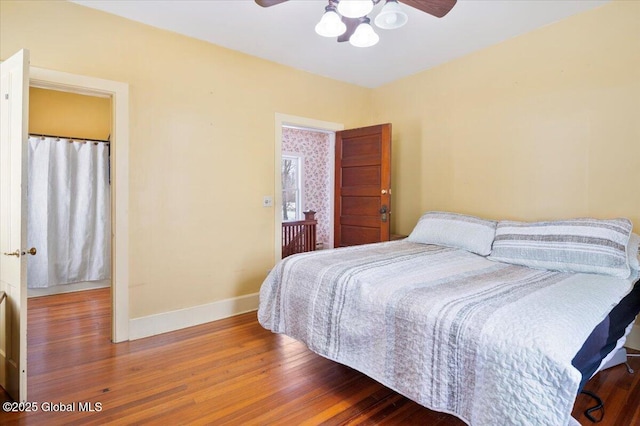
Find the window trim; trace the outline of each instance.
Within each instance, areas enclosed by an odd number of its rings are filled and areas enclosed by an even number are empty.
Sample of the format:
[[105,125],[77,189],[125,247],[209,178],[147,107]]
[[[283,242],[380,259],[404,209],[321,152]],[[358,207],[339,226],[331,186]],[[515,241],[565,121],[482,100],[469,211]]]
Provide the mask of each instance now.
[[[296,207],[296,218],[286,220],[282,217],[282,222],[289,222],[301,220],[305,217],[303,213],[305,202],[305,169],[304,164],[305,158],[303,154],[296,152],[282,151],[280,170],[282,170],[282,162],[287,159],[296,159],[298,163],[298,194],[299,198]],[[284,186],[281,189],[281,196],[284,196]]]

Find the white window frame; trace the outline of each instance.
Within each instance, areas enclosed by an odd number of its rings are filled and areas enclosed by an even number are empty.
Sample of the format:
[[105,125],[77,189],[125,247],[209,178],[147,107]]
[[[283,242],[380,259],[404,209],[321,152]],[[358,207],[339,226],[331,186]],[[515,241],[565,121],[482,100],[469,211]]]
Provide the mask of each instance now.
[[[296,152],[282,152],[280,170],[282,170],[282,161],[289,159],[293,159],[297,160],[298,166],[298,173],[296,209],[296,214],[294,219],[290,219],[286,220],[282,217],[282,222],[287,222],[301,220],[305,217],[303,213],[304,209],[304,204],[305,200],[304,193],[304,155]],[[284,188],[282,188],[282,192],[284,193]]]

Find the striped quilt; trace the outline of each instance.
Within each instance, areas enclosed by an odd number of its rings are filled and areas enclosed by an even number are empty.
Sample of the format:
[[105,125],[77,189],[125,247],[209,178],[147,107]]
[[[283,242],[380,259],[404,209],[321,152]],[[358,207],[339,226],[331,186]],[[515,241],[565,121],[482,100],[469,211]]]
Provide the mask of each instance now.
[[574,274],[534,269],[492,261],[462,250],[402,241],[394,241],[297,255],[286,258],[273,269],[261,287],[258,319],[264,327],[277,333],[283,333],[303,342],[314,352],[358,370],[428,408],[453,414],[472,425],[561,425],[574,423],[571,414],[581,375],[570,363],[592,330],[631,289],[635,277],[623,279],[593,274]]

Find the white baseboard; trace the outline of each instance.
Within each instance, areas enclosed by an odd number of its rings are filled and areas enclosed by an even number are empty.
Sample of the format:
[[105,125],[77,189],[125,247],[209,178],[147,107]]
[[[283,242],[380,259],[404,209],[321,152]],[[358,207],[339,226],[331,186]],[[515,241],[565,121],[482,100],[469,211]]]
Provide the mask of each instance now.
[[637,350],[640,350],[640,322],[637,321],[636,323],[627,337],[625,344],[625,347]]
[[258,309],[259,293],[251,294],[218,301],[207,304],[148,316],[144,317],[131,319],[129,326],[129,339],[134,340],[201,324],[233,316]]

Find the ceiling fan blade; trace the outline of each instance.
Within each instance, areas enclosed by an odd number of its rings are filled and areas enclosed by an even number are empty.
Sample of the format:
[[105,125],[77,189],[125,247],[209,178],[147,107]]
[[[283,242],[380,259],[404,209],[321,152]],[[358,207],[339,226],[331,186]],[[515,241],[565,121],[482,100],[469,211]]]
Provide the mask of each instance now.
[[268,7],[273,6],[287,1],[289,0],[254,0],[256,1],[254,2],[263,7]]
[[398,0],[407,5],[439,18],[443,17],[453,8],[457,1],[458,0]]
[[355,31],[357,27],[361,22],[360,18],[352,18],[342,17],[342,20],[345,24],[347,28],[345,32],[337,38],[337,42],[344,42],[348,41]]

